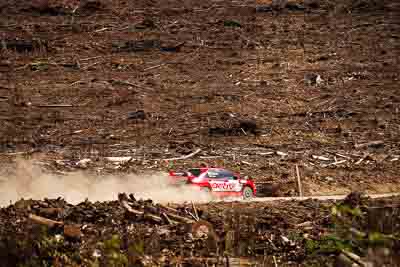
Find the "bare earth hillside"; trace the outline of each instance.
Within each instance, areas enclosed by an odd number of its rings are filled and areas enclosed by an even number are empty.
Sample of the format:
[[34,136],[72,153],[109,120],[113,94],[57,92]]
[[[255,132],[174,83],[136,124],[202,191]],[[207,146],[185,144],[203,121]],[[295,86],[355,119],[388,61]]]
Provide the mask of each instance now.
[[127,1],[2,1],[0,23],[2,48],[0,66],[0,128],[2,156],[10,153],[27,152],[44,160],[64,159],[74,161],[84,158],[99,159],[105,156],[133,156],[135,160],[125,169],[138,170],[149,167],[164,168],[157,160],[187,154],[201,147],[202,152],[193,159],[195,163],[202,159],[210,164],[227,166],[253,176],[258,180],[286,184],[293,189],[294,167],[298,163],[308,194],[347,192],[350,188],[360,188],[379,193],[398,190],[399,156],[399,117],[398,74],[400,5],[395,1],[289,1],[283,10],[272,9],[269,1]]

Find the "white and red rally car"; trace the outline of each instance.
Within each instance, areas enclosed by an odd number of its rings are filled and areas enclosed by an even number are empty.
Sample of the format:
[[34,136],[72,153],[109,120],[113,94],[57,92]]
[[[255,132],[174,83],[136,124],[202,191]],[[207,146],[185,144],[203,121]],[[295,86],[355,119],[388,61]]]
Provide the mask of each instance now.
[[176,185],[187,185],[194,186],[201,190],[208,192],[217,197],[242,197],[245,199],[249,199],[256,195],[256,187],[252,179],[243,177],[238,174],[223,168],[207,167],[202,168],[193,168],[186,171],[170,171],[169,174],[171,184]]

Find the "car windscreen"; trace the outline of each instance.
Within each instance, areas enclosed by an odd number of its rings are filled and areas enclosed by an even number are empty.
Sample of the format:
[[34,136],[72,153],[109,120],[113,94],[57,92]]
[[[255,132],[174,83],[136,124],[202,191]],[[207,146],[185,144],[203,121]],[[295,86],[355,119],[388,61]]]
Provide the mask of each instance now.
[[201,174],[201,170],[199,169],[191,169],[187,170],[194,176],[197,177]]

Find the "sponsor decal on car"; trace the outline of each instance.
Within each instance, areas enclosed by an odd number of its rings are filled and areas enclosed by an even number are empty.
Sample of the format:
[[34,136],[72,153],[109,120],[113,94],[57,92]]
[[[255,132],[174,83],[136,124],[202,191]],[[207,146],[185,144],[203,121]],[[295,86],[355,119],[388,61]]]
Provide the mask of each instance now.
[[241,191],[242,187],[242,185],[238,183],[232,182],[210,182],[211,187],[213,191],[232,191],[237,192]]
[[211,183],[212,188],[215,189],[232,190],[234,188],[234,184],[229,183],[225,182],[221,182],[223,183]]

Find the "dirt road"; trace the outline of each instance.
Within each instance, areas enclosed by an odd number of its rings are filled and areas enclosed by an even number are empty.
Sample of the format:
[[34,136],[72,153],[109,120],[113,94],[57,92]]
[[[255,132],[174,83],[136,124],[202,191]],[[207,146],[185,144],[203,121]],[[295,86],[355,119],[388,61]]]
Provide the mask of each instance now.
[[[275,202],[297,202],[311,199],[316,200],[322,201],[337,200],[341,200],[345,199],[348,195],[323,195],[319,196],[315,196],[295,197],[256,197],[248,200],[244,200],[240,198],[226,198],[218,200],[208,201],[207,200],[201,201],[194,201],[199,204],[216,203],[227,203],[231,202],[242,203],[254,202],[265,203],[270,202],[268,203]],[[383,194],[364,194],[371,199],[379,199],[400,196],[400,193],[387,193]]]
[[[315,196],[295,197],[260,197],[254,198],[248,201],[255,202],[261,202],[280,201],[300,201],[308,199],[325,200],[340,200],[345,199],[347,195],[332,195],[326,196]],[[367,194],[367,196],[373,199],[391,197],[400,195],[400,193],[388,193],[386,194]]]

